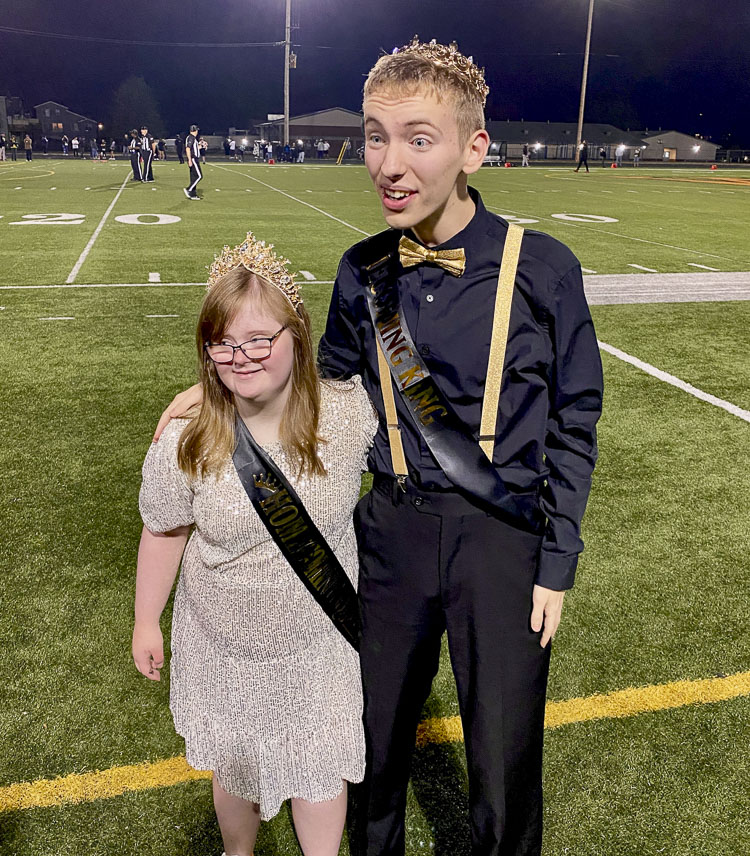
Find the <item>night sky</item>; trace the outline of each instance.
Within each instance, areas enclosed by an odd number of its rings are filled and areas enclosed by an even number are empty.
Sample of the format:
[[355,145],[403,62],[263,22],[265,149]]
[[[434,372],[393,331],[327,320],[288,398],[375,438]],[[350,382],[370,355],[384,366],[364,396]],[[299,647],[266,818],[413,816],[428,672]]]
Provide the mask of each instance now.
[[[490,89],[486,117],[497,120],[576,121],[589,0],[292,0],[298,67],[291,72],[291,115],[337,106],[359,110],[363,78],[380,53],[408,41],[415,32],[424,39],[455,40],[485,68]],[[714,142],[750,148],[750,4],[745,0],[596,0],[586,115],[586,121],[611,123],[626,129],[674,129],[710,137]],[[283,47],[197,48],[116,45],[0,32],[0,94],[20,95],[28,108],[50,98],[97,120],[106,119],[112,93],[128,75],[141,75],[153,89],[169,134],[197,121],[204,130],[221,133],[283,111]],[[0,0],[0,26],[107,39],[202,43],[283,41],[284,0],[162,0],[118,2],[111,0],[25,0],[16,3]]]

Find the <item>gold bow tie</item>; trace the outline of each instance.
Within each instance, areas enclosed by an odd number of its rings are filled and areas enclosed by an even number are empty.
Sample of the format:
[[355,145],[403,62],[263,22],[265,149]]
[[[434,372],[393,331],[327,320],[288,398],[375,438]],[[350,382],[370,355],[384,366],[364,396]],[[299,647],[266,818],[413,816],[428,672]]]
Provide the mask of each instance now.
[[466,261],[464,248],[442,250],[438,251],[426,248],[402,235],[398,243],[399,259],[403,267],[409,267],[425,262],[431,262],[440,266],[454,276],[459,277],[464,273]]

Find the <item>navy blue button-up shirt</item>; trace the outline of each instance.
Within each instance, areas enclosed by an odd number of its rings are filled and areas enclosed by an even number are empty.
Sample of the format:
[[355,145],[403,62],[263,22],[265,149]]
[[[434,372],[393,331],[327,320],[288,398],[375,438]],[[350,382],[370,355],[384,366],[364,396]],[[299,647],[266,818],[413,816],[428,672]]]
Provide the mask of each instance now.
[[[597,454],[595,427],[601,411],[603,384],[598,344],[584,294],[580,264],[568,248],[546,234],[525,230],[515,284],[499,406],[493,462],[506,485],[514,493],[536,496],[547,519],[536,582],[558,591],[572,587],[579,553],[584,547],[579,533]],[[467,227],[436,249],[465,248],[467,262],[464,274],[458,279],[431,262],[400,270],[397,283],[406,323],[429,371],[463,423],[478,437],[490,345],[497,282],[508,222],[486,210],[477,191],[470,189],[477,211]],[[393,477],[372,323],[369,315],[361,266],[378,260],[367,255],[367,240],[351,248],[342,258],[333,292],[325,333],[319,345],[318,363],[323,377],[346,377],[359,373],[381,419],[369,461],[371,472]],[[396,403],[410,478],[423,489],[449,489],[453,487],[431,454],[397,392]]]

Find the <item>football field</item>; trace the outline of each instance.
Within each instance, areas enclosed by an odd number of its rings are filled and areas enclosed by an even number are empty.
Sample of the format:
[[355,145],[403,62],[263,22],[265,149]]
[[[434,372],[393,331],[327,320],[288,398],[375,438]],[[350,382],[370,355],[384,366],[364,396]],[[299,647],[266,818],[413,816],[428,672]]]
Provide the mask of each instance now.
[[[339,259],[349,245],[383,228],[379,201],[362,166],[207,163],[197,204],[184,198],[187,168],[170,161],[154,164],[154,184],[132,183],[127,163],[51,160],[0,164],[0,352],[2,359],[0,446],[3,537],[0,543],[0,856],[207,856],[222,853],[207,778],[188,769],[168,711],[168,680],[152,685],[135,671],[130,655],[135,559],[141,525],[137,505],[140,470],[157,418],[172,396],[195,381],[194,329],[209,264],[224,244],[235,245],[250,228],[291,260],[319,337]],[[545,856],[750,855],[748,720],[750,713],[750,529],[747,522],[750,462],[750,241],[750,170],[591,167],[591,175],[536,165],[530,169],[485,168],[471,180],[490,210],[568,243],[584,267],[605,373],[605,407],[599,430],[600,458],[583,530],[586,546],[554,645],[547,717],[545,768]],[[466,774],[457,705],[446,651],[418,736],[409,806],[407,853],[468,855]],[[286,808],[261,829],[255,856],[299,853]]]

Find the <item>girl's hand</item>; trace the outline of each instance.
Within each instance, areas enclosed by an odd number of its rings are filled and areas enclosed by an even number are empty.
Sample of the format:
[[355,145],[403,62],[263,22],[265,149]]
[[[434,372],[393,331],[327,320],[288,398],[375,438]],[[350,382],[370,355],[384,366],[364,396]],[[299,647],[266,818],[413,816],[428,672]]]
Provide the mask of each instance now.
[[132,651],[134,662],[139,672],[151,680],[160,681],[160,670],[164,664],[163,637],[159,625],[144,625],[136,623],[133,634]]

